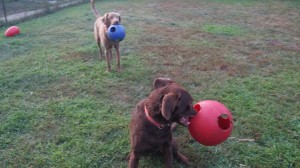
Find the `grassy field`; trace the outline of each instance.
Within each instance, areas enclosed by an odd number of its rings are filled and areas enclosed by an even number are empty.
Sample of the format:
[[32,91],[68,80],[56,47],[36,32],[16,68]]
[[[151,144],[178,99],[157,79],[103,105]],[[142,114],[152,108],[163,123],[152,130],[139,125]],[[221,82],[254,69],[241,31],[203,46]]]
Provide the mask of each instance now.
[[[21,29],[21,34],[12,38],[0,37],[0,167],[8,168],[15,167],[30,167],[34,168],[45,167],[106,167],[128,167],[126,158],[129,151],[129,124],[132,110],[137,102],[150,94],[152,81],[157,77],[169,77],[181,84],[189,91],[196,101],[211,99],[220,101],[230,109],[234,117],[234,129],[230,138],[219,146],[209,147],[201,145],[191,138],[186,128],[181,127],[174,133],[180,145],[180,150],[190,158],[191,167],[220,168],[249,167],[296,168],[300,167],[300,5],[299,1],[259,0],[147,0],[141,1],[133,0],[96,1],[96,5],[101,14],[111,11],[121,12],[123,24],[127,31],[127,36],[121,43],[121,63],[123,70],[120,74],[116,70],[116,60],[112,64],[113,72],[106,73],[106,62],[98,58],[96,45],[93,38],[92,28],[95,19],[88,3],[62,10],[52,14],[17,24]],[[140,160],[140,167],[162,167],[163,162],[160,156],[149,156]],[[174,167],[186,167],[175,160]],[[7,27],[1,27],[0,32],[4,32]]]

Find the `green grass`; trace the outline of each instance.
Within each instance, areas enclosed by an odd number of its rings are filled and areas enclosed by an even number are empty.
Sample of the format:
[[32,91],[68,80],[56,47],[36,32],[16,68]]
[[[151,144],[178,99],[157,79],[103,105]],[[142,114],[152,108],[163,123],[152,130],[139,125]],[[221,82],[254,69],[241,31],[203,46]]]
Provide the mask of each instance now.
[[207,24],[202,27],[203,31],[214,34],[219,35],[229,35],[234,36],[243,34],[246,31],[242,29],[237,26],[231,25],[223,25],[211,24]]
[[[201,100],[212,99],[220,101],[230,109],[234,118],[234,129],[230,138],[222,144],[212,147],[202,146],[191,138],[186,128],[180,127],[174,134],[180,145],[180,150],[188,156],[192,167],[288,167],[295,168],[300,166],[300,120],[299,116],[300,102],[300,77],[299,28],[300,24],[299,19],[298,4],[291,1],[248,1],[250,5],[241,5],[240,1],[214,1],[208,2],[204,0],[174,1],[163,1],[159,0],[143,1],[130,0],[126,1],[97,1],[96,4],[101,14],[110,11],[120,12],[127,35],[125,40],[121,42],[121,63],[123,70],[120,74],[116,70],[116,60],[112,62],[113,73],[106,73],[106,62],[98,58],[97,47],[93,38],[93,24],[95,19],[88,4],[65,9],[49,15],[37,18],[18,24],[21,29],[21,34],[11,38],[0,37],[0,167],[127,167],[126,157],[130,150],[129,131],[130,113],[138,101],[146,97],[151,91],[153,80],[157,77],[169,77],[181,84],[191,93],[196,102]],[[140,161],[140,167],[162,167],[163,163],[161,156],[147,156]],[[186,167],[175,160],[174,167]],[[7,27],[1,27],[0,32],[4,32]],[[240,139],[251,139],[244,142]]]
[[[213,0],[208,2],[214,2],[214,1],[219,3],[232,4],[236,5],[253,6],[259,4],[277,3],[281,1],[265,0]],[[291,6],[299,8],[299,6],[300,2],[297,0],[287,0],[284,2],[288,5],[292,5]]]

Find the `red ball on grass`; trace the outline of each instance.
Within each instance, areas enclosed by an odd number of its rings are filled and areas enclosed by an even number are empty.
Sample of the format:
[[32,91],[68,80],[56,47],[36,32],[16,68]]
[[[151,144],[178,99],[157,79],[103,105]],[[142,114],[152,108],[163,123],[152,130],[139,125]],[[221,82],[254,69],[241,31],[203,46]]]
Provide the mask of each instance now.
[[209,146],[214,146],[219,144],[225,141],[231,134],[233,127],[233,119],[231,113],[224,104],[213,100],[204,100],[206,101],[201,101],[194,105],[194,108],[197,112],[196,116],[189,119],[190,123],[188,129],[191,135],[195,140],[204,145]]
[[6,30],[4,34],[6,37],[10,37],[14,36],[18,34],[20,34],[20,28],[16,26],[12,26],[10,27]]

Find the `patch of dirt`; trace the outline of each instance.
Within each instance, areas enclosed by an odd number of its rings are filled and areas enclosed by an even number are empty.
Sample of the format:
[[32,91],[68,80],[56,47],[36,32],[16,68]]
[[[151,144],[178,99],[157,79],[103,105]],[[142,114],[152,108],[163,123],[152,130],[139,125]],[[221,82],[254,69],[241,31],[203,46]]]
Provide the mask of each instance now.
[[285,43],[280,41],[276,41],[274,40],[270,42],[270,45],[278,48],[279,49],[290,51],[300,52],[300,45],[294,44]]
[[[156,60],[148,60],[153,63],[157,63],[172,69],[170,73],[176,76],[182,73],[183,65],[188,65],[189,70],[198,71],[221,71],[226,73],[231,76],[235,76],[237,75],[241,76],[246,75],[250,70],[252,66],[245,62],[233,62],[225,59],[224,53],[228,53],[228,48],[232,46],[238,46],[243,45],[244,42],[234,39],[230,39],[230,40],[221,38],[217,39],[213,35],[209,35],[196,29],[184,30],[179,28],[173,27],[169,27],[165,28],[157,26],[145,26],[145,31],[150,34],[155,34],[156,37],[162,39],[162,44],[156,45],[155,38],[148,39],[153,41],[152,45],[147,45],[143,46],[143,52],[146,52],[154,54],[157,56]],[[212,41],[223,44],[225,47],[220,47],[214,46],[210,47],[201,45],[201,40],[204,40],[206,38],[213,39]],[[198,40],[200,42],[196,46],[192,45],[186,45],[190,39]],[[176,44],[182,42],[182,45]],[[167,45],[166,43],[171,43]]]
[[166,12],[175,10],[176,11],[180,10],[179,7],[184,9],[189,8],[195,8],[200,7],[199,3],[197,2],[192,2],[184,3],[180,0],[176,0],[168,1],[168,0],[163,2],[151,3],[147,4],[147,8],[148,7],[152,10],[162,10],[166,11]]
[[299,28],[295,27],[295,25],[299,25],[299,19],[300,15],[299,10],[300,9],[296,8],[287,7],[286,4],[279,2],[274,2],[269,5],[263,6],[258,6],[260,7],[254,9],[256,12],[252,14],[253,20],[252,18],[253,23],[251,23],[255,26],[266,29],[273,30],[286,33],[288,32],[294,34],[294,33],[299,35]]
[[202,29],[198,28],[189,28],[189,29],[177,27],[178,26],[162,26],[152,25],[151,25],[144,26],[144,29],[147,34],[155,35],[157,37],[155,38],[160,38],[168,40],[181,40],[181,42],[184,42],[190,39],[197,38],[197,39],[207,37],[207,34],[200,30]]
[[[72,60],[83,60],[81,61],[86,62],[93,61],[95,58],[94,53],[84,52],[77,51],[75,52],[68,53],[62,57],[65,60],[71,61]],[[98,58],[98,53],[97,56]]]
[[42,91],[38,92],[39,94],[38,96],[44,99],[45,100],[57,98],[62,97],[67,97],[72,98],[78,95],[79,94],[78,89],[76,89],[69,84],[72,82],[65,78],[61,78],[61,79],[55,82],[51,85]]

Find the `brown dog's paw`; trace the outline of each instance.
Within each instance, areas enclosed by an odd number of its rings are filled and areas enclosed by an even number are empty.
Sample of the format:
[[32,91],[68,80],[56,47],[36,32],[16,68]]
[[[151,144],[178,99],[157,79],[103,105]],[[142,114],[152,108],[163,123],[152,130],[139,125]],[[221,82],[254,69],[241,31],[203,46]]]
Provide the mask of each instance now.
[[176,128],[178,124],[176,123],[172,123],[171,128],[171,129],[173,132]]
[[184,164],[189,166],[190,164],[188,158],[182,154],[178,151],[176,155],[176,158]]
[[129,161],[130,159],[130,154],[132,153],[128,152],[124,157],[123,160]]
[[119,73],[123,71],[123,69],[121,68],[117,68],[117,72],[119,72]]

